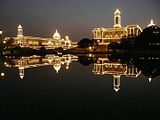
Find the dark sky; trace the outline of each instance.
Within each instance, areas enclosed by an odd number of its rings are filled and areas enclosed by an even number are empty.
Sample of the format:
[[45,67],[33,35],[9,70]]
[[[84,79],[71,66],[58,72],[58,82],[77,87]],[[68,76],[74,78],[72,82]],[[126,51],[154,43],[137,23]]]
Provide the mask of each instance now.
[[137,24],[144,28],[148,25],[150,19],[154,19],[154,22],[158,25],[160,25],[160,18],[159,14],[160,8],[160,0],[0,0],[0,27],[4,29],[6,36],[16,36],[16,29],[19,23],[23,26],[25,35],[40,36],[47,37],[51,37],[54,33],[57,28],[62,37],[67,35],[74,41],[78,41],[84,37],[93,38],[91,30],[95,27],[113,27],[113,15],[114,11],[118,8],[122,11],[122,25],[125,26],[129,24]]

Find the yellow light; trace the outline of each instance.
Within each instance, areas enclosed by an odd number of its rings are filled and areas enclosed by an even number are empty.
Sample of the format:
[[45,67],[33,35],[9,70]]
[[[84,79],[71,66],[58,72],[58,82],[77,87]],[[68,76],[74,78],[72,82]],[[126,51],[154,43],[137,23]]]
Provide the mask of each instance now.
[[2,77],[5,75],[3,71],[1,74]]
[[3,33],[1,29],[0,32],[1,35]]
[[6,42],[7,41],[3,41],[4,45]]
[[91,50],[92,48],[90,45],[89,49]]
[[92,54],[89,54],[89,57],[92,57]]

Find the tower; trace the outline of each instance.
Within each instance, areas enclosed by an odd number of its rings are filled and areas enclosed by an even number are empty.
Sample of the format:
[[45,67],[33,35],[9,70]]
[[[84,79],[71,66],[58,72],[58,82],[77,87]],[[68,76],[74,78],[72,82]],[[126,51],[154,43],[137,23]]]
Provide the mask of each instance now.
[[118,92],[120,88],[120,76],[122,75],[113,75],[114,79],[113,80],[113,86],[115,91]]
[[17,28],[17,37],[23,37],[23,29],[21,25],[20,24]]
[[118,8],[114,13],[114,28],[121,28],[121,13]]

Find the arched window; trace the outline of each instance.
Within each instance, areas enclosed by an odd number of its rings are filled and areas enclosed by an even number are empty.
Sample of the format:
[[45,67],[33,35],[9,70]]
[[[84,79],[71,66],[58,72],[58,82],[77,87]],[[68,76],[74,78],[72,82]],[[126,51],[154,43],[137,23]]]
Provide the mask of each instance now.
[[119,24],[118,17],[116,17],[115,20],[116,20],[116,24]]

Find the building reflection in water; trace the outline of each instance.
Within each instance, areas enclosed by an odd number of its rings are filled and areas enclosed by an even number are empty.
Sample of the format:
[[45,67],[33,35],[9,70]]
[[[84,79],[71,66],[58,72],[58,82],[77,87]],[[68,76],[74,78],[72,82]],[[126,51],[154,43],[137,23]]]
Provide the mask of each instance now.
[[95,74],[103,75],[105,74],[109,74],[113,75],[113,87],[116,92],[120,89],[120,78],[123,74],[124,75],[127,77],[138,77],[139,73],[140,75],[140,71],[138,71],[138,69],[133,65],[129,65],[129,66],[125,64],[123,64],[119,61],[111,61],[107,58],[99,58],[97,61],[97,63],[94,63],[94,67],[92,72]]
[[19,70],[19,76],[22,80],[24,77],[24,73],[25,75],[24,71],[25,69],[30,68],[45,66],[53,66],[53,67],[57,73],[58,73],[61,68],[62,65],[65,65],[67,70],[68,68],[69,70],[69,64],[74,61],[76,61],[79,59],[75,56],[69,55],[63,55],[62,57],[54,55],[46,55],[45,57],[37,56],[22,57],[18,58],[11,58],[7,57],[6,61],[4,63],[5,66],[8,67],[17,67]]
[[122,57],[115,60],[109,59],[111,58],[107,55],[103,54],[104,55],[95,54],[91,54],[73,55],[68,54],[60,56],[54,55],[47,55],[43,57],[39,56],[35,56],[15,57],[5,57],[4,60],[4,65],[7,67],[15,67],[19,69],[19,76],[22,80],[23,79],[25,75],[25,69],[37,67],[46,66],[53,66],[57,74],[63,65],[67,69],[69,69],[70,64],[73,62],[78,62],[86,66],[90,64],[93,64],[93,68],[92,72],[96,75],[105,75],[105,74],[109,75],[113,75],[113,88],[116,92],[120,90],[120,80],[121,76],[131,77],[132,78],[136,78],[141,74],[142,74],[147,77],[148,77],[149,81],[150,82],[152,78],[156,77],[156,76],[160,75],[160,67],[156,65],[158,64],[156,63],[160,63],[160,57],[145,57],[139,56],[132,58],[128,57],[128,59],[123,59]]

